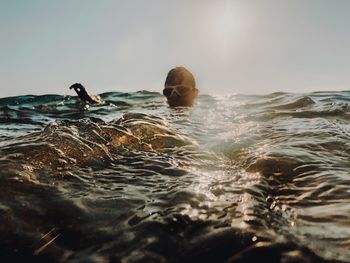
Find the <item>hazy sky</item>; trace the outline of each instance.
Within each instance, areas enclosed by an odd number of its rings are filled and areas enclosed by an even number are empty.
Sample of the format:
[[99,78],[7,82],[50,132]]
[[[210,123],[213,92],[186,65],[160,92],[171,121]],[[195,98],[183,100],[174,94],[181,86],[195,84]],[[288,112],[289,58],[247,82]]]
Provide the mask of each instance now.
[[180,1],[166,0],[96,0],[0,0],[0,97],[30,94],[73,94],[67,87],[76,82],[82,82],[93,94],[108,91],[162,90],[168,70],[175,66],[184,65],[193,72],[202,93],[267,93],[275,91],[286,91],[303,92],[321,90],[342,90],[350,88],[350,0],[184,0]]

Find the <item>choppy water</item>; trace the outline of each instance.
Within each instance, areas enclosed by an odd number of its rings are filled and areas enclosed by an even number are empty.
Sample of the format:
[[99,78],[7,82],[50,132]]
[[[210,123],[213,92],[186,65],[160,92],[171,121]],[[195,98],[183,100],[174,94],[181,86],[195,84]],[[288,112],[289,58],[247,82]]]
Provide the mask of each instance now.
[[138,92],[134,93],[101,93],[102,105],[86,107],[74,97],[54,95],[0,98],[0,259],[31,261],[116,262],[296,262],[350,261],[350,110],[349,106],[350,92],[319,92],[308,94],[277,93],[261,96],[232,95],[220,97],[201,95],[193,108],[169,109],[160,93]]

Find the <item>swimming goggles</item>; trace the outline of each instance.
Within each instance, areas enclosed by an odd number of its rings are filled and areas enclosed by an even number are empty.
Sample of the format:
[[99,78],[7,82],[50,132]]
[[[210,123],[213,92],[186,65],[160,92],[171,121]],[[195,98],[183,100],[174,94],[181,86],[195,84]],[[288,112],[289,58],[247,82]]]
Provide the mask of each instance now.
[[180,85],[176,86],[169,86],[164,88],[163,91],[163,95],[167,97],[171,97],[175,93],[179,96],[185,96],[190,93],[193,89],[194,88],[187,86]]

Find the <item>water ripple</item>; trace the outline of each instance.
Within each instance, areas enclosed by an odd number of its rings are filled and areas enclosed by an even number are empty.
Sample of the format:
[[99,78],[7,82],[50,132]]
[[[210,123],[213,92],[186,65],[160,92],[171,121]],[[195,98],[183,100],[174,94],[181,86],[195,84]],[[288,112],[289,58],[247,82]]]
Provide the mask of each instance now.
[[103,103],[94,107],[81,104],[76,97],[54,95],[10,97],[0,99],[0,218],[0,232],[2,236],[0,257],[21,260],[29,259],[47,261],[184,262],[246,262],[257,259],[269,262],[297,262],[350,261],[349,203],[350,169],[349,161],[350,153],[349,92],[318,92],[307,94],[277,93],[262,95],[199,96],[196,107],[169,109],[160,93],[141,91],[132,93],[113,92],[100,94]]

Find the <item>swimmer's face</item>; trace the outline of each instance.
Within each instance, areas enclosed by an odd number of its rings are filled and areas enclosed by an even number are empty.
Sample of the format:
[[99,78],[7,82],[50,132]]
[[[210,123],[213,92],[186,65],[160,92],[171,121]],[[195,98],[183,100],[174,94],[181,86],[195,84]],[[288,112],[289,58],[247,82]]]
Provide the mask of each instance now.
[[192,106],[195,98],[197,97],[199,92],[197,88],[196,89],[196,84],[193,76],[186,68],[182,67],[177,67],[171,70],[170,70],[167,76],[164,89],[163,94],[167,99],[169,106],[173,107],[180,106]]
[[186,86],[182,85],[179,85],[175,86],[166,86],[163,91],[163,95],[167,98],[169,106],[173,107],[180,106],[192,106],[195,98],[198,96],[198,91],[199,90],[194,87]]

